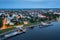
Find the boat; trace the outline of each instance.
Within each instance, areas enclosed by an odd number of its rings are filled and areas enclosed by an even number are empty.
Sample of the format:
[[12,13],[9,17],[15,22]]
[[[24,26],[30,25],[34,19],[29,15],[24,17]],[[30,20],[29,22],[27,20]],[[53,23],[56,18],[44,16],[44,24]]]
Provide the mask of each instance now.
[[26,28],[23,28],[23,32],[26,32]]
[[11,32],[13,33],[8,33],[1,37],[0,36],[1,40],[3,40],[13,36],[18,34],[18,32]]
[[2,39],[6,39],[13,36],[23,33],[23,31],[20,32],[16,31],[17,32],[13,32],[9,34],[4,35],[4,38]]
[[17,32],[12,32],[14,33],[7,34],[3,37],[7,38],[13,36],[19,33]]
[[42,23],[38,26],[43,27],[51,26],[53,24],[41,22]]
[[[14,31],[10,33],[10,32],[6,34],[2,37],[2,39],[6,39],[10,37],[14,36],[18,34],[20,34],[24,32],[26,32],[26,28],[19,28],[19,29]],[[18,30],[22,30],[23,31],[18,31]]]

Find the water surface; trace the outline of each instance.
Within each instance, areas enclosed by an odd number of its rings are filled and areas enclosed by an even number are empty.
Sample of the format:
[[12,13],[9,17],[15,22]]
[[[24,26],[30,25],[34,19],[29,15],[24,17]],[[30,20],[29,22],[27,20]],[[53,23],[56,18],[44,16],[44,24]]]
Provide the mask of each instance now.
[[38,26],[37,26],[33,28],[27,28],[27,29],[26,33],[23,33],[13,37],[12,37],[5,40],[60,40],[60,17],[57,23],[56,21],[50,23],[54,24],[52,25],[54,26],[50,26],[41,28]]

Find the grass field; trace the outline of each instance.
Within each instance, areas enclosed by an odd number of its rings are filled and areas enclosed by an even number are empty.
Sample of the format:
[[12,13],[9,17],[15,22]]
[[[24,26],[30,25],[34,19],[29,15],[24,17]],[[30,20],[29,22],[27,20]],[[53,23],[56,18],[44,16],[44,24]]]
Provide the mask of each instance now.
[[0,34],[7,32],[16,28],[12,27],[12,28],[8,28],[3,30],[0,30]]

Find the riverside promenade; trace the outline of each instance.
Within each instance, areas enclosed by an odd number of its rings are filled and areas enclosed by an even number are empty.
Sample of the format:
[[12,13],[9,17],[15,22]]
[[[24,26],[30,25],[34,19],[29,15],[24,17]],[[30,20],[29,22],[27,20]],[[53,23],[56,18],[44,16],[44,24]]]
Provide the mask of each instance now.
[[8,33],[10,33],[19,29],[14,29],[12,30],[11,30],[7,32],[0,34],[0,39],[5,37],[3,36],[6,35]]
[[[4,33],[0,34],[0,38],[5,38],[4,37],[4,34],[5,36],[8,32],[9,33],[13,32],[19,29],[17,28],[14,29]],[[24,25],[25,28],[30,27],[34,27],[39,25],[41,24],[33,24],[35,25],[25,26]],[[2,39],[0,39],[0,40],[1,40]]]

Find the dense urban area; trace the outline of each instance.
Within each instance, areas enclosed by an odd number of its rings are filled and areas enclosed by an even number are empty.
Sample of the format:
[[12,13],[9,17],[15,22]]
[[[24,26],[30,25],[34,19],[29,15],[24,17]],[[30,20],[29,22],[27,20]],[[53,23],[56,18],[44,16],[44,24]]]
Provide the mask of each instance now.
[[28,27],[32,25],[36,25],[41,23],[42,22],[40,21],[45,22],[49,23],[52,19],[56,19],[54,20],[57,21],[59,16],[60,16],[60,9],[0,9],[0,34],[3,34],[4,33],[15,29],[19,26],[23,25],[23,27]]
[[[5,29],[11,27],[9,26],[20,25],[28,26],[32,24],[40,23],[40,21],[44,21],[51,20],[51,17],[52,19],[55,18],[60,15],[60,10],[58,9],[9,9],[11,10],[5,9],[1,9],[0,12],[0,25],[1,23],[0,28]],[[4,25],[4,22],[7,27],[4,27],[3,23]],[[52,16],[53,16],[54,17],[52,17]]]

